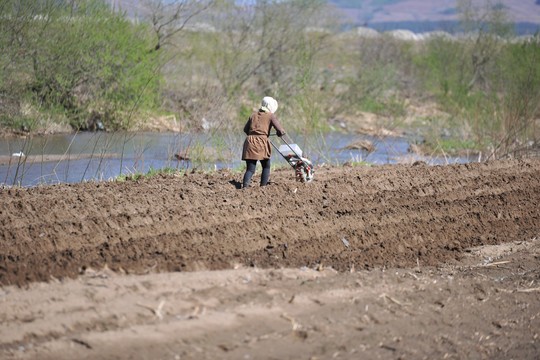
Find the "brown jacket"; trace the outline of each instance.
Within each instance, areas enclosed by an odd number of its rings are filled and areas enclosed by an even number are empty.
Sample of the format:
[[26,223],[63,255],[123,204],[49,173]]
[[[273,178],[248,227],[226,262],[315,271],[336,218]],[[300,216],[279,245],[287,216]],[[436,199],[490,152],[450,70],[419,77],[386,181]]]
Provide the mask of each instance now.
[[243,145],[242,160],[260,160],[269,159],[271,156],[271,145],[268,138],[271,128],[274,127],[278,136],[283,136],[285,133],[281,125],[273,113],[267,113],[259,110],[258,112],[254,112],[250,117],[244,128],[244,132],[248,135]]

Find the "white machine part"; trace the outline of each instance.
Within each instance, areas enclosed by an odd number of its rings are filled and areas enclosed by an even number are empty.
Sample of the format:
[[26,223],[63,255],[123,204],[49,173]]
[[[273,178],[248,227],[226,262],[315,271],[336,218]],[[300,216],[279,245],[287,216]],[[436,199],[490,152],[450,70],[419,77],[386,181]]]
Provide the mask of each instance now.
[[291,166],[295,171],[295,176],[297,181],[302,182],[311,182],[313,179],[314,171],[314,167],[311,161],[307,158],[302,156],[303,152],[297,144],[287,142],[284,138],[280,139],[285,143],[278,148],[272,141],[270,141],[272,145],[283,157]]
[[284,144],[279,147],[278,151],[285,157],[291,155],[289,156],[294,156],[299,155],[297,156],[302,157],[302,151],[297,144],[289,144],[291,145]]

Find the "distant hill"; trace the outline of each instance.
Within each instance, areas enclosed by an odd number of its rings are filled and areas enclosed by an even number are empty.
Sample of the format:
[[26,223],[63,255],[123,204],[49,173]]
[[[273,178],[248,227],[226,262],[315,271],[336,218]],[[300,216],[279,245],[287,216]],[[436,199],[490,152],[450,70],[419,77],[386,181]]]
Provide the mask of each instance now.
[[[457,29],[458,15],[456,8],[456,0],[328,0],[330,4],[334,4],[343,15],[344,22],[351,26],[365,26],[381,31],[400,29],[406,29],[417,33],[438,30],[452,32]],[[516,29],[519,34],[531,34],[540,29],[540,0],[502,0],[503,5],[507,7],[512,21],[516,24]],[[147,11],[143,0],[108,0],[115,6],[127,11],[130,16],[139,16]]]
[[[451,31],[457,27],[458,13],[456,9],[456,0],[330,0],[329,2],[335,5],[344,16],[346,21],[355,26],[365,26],[380,30],[406,29],[416,32],[439,30]],[[510,18],[516,25],[518,33],[533,33],[540,28],[540,0],[502,0],[502,4],[507,7]]]

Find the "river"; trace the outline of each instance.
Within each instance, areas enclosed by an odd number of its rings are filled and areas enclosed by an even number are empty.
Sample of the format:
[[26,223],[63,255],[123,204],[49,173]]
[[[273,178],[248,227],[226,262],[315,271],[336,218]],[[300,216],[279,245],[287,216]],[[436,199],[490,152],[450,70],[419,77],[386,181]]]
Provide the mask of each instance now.
[[[192,133],[188,134],[168,133],[130,133],[85,132],[74,134],[64,134],[7,139],[0,142],[0,184],[7,186],[15,185],[28,187],[42,184],[73,183],[88,181],[106,181],[123,174],[145,173],[151,169],[160,169],[166,167],[212,170],[226,167],[237,170],[242,168],[243,163],[240,159],[241,149],[245,135],[240,133]],[[421,160],[431,165],[470,161],[466,158],[447,158],[423,157],[407,153],[411,139],[403,137],[382,137],[336,132],[329,132],[307,136],[292,136],[304,153],[315,165],[365,161],[373,164],[388,164]],[[347,146],[361,141],[366,141],[374,146],[375,150],[369,153],[361,149],[346,149]],[[286,161],[274,150],[272,160],[273,164],[287,166]],[[283,144],[279,138],[271,138],[278,146]]]

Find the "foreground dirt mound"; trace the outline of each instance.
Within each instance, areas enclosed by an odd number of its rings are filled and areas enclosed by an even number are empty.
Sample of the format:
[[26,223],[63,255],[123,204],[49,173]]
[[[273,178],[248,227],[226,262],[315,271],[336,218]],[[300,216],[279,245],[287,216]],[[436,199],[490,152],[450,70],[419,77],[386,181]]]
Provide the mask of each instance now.
[[108,270],[89,270],[75,279],[30,284],[22,288],[11,286],[0,288],[0,358],[17,360],[128,359],[136,360],[161,359],[173,360],[256,359],[281,360],[352,359],[538,359],[540,355],[540,319],[539,278],[540,239],[473,248],[460,261],[438,267],[419,267],[338,272],[334,270],[241,268],[233,270],[166,273],[141,275],[122,275]]
[[242,176],[224,170],[212,175],[191,173],[183,177],[162,176],[125,183],[113,182],[47,186],[28,189],[0,189],[0,285],[22,285],[35,281],[47,281],[52,278],[75,277],[89,268],[100,269],[105,266],[116,271],[138,274],[157,271],[185,271],[226,269],[241,265],[269,268],[294,267],[331,267],[339,271],[383,266],[400,267],[419,265],[436,265],[461,256],[466,249],[475,246],[530,239],[540,234],[540,160],[511,160],[446,166],[387,165],[374,167],[318,168],[312,184],[295,183],[291,169],[285,169],[272,173],[270,186],[237,189]]

